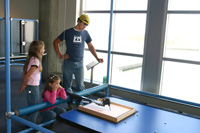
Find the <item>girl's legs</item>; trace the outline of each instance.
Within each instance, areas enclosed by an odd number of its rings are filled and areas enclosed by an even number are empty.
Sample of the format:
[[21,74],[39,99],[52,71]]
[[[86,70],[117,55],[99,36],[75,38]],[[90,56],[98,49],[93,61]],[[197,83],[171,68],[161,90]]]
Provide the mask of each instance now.
[[57,114],[52,110],[50,109],[46,110],[45,110],[41,112],[41,114],[43,118],[41,122],[41,123],[49,121],[55,119]]
[[66,112],[66,110],[64,108],[60,107],[56,107],[52,110],[58,115],[62,113]]
[[[25,92],[26,94],[28,106],[35,105],[33,104],[38,104],[39,102],[39,86],[29,86],[29,84],[26,88]],[[33,113],[27,115],[27,120],[31,122],[36,123],[38,114],[38,110],[37,112],[33,112]]]

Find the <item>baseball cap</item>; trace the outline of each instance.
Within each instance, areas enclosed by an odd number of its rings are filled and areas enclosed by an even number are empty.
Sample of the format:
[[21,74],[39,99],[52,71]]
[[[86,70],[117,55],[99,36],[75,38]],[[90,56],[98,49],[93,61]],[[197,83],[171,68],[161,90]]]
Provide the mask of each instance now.
[[90,21],[89,17],[87,16],[89,15],[83,14],[78,18],[81,20],[81,21],[88,25]]

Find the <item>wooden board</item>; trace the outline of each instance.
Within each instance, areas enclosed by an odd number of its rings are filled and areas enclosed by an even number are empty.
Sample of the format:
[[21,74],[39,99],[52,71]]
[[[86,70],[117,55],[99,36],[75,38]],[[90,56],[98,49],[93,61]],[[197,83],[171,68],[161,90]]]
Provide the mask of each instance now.
[[[117,123],[126,118],[135,113],[135,109],[133,108],[122,105],[115,103],[112,102],[110,105],[110,108],[109,107],[107,104],[105,107],[100,106],[96,105],[98,104],[92,103],[82,106],[83,105],[79,105],[78,109],[81,111],[91,114],[95,116],[97,116],[113,122]],[[111,108],[111,111],[110,109]]]

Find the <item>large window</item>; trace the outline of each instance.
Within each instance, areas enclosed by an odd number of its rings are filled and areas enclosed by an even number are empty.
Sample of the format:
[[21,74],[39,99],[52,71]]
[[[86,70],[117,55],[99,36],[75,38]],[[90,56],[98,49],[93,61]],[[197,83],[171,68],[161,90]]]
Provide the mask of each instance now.
[[200,37],[199,39],[200,31],[200,14],[168,14],[167,32],[166,37],[166,46],[165,53],[164,57],[171,58],[182,59],[187,60],[200,61]]
[[128,53],[141,54],[141,55],[143,54],[144,44],[144,39],[146,20],[146,14],[144,13],[122,13],[120,14],[115,14],[114,28],[113,45],[113,51],[123,52]]
[[199,8],[200,0],[169,0],[168,14],[167,19],[167,24],[165,42],[165,47],[163,64],[162,83],[161,87],[162,89],[161,94],[167,96],[189,101],[200,103],[200,99],[198,95],[200,92],[199,86],[200,64],[200,37],[199,39],[200,33],[200,6]]
[[[111,52],[110,73],[109,82],[110,84],[138,90],[142,89],[144,91],[152,93],[158,93],[161,95],[192,102],[200,103],[200,99],[198,95],[200,91],[199,87],[200,63],[200,0],[173,0],[154,2],[156,1],[140,0],[114,0],[114,5],[112,29]],[[87,27],[93,39],[93,43],[97,51],[99,56],[104,58],[105,62],[95,68],[94,76],[94,80],[102,83],[103,77],[107,75],[107,60],[108,44],[110,15],[110,0],[83,0],[83,12],[89,15],[91,19],[91,24]],[[86,50],[87,56],[84,61],[90,63],[92,55]],[[86,78],[90,79],[90,75],[89,71],[86,71]],[[103,7],[101,3],[105,4]]]
[[88,30],[92,38],[92,42],[96,49],[101,50],[108,50],[108,44],[109,28],[109,22],[110,16],[109,18],[109,13],[90,13],[89,16],[91,20],[89,21],[91,21],[89,25],[86,30]]
[[195,65],[188,63],[183,63],[168,61],[164,61],[163,81],[162,86],[162,95],[169,96],[175,98],[193,102],[200,103],[200,99],[199,97],[200,91],[199,87],[200,85],[199,81],[200,75],[200,67],[199,65]]
[[140,88],[141,77],[142,67],[142,58],[135,57],[131,56],[126,56],[118,55],[114,54],[113,57],[112,74],[111,80],[114,85],[126,87],[131,89]]
[[[147,0],[114,0],[114,8],[112,28],[111,58],[110,73],[110,79],[109,83],[115,85],[140,90],[142,67],[143,55],[145,32],[146,21],[147,5]],[[107,75],[107,57],[109,37],[110,15],[110,8],[111,0],[83,0],[83,12],[89,15],[91,22],[87,28],[92,38],[92,42],[94,46],[97,51],[98,56],[104,58],[104,63],[99,65],[95,66],[94,71],[94,82],[103,82],[103,77]],[[92,61],[95,60],[86,48],[85,55],[85,66]],[[85,78],[90,80],[90,71],[85,70]]]

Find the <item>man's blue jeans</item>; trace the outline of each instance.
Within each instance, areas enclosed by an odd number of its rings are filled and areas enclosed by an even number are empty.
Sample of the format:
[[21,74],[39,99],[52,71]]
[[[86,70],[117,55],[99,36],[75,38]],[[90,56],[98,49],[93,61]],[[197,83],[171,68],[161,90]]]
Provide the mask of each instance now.
[[62,68],[63,70],[63,87],[64,87],[66,91],[73,92],[71,88],[73,80],[73,73],[75,77],[76,86],[76,89],[79,91],[84,90],[84,67],[83,62],[74,62],[69,60],[65,60],[64,59]]
[[[25,90],[27,100],[28,106],[35,105],[33,104],[38,104],[39,102],[39,92],[40,94],[39,90],[39,86],[33,86],[27,85],[26,89]],[[38,110],[37,112],[33,112],[33,113],[27,115],[27,120],[31,122],[36,123],[37,118],[38,114]]]

